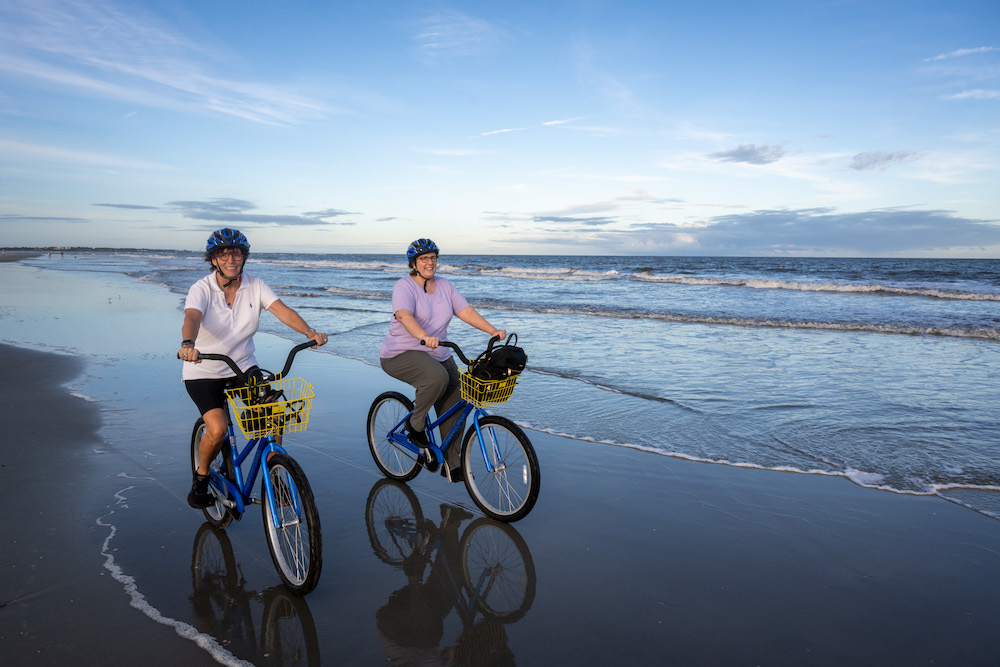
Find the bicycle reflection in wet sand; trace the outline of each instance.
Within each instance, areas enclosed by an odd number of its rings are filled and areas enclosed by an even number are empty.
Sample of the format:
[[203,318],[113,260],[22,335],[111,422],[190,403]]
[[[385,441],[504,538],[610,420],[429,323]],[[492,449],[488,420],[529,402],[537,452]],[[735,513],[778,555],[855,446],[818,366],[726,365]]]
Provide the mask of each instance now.
[[[485,518],[474,519],[460,534],[460,526],[474,515],[450,504],[441,504],[440,526],[423,516],[420,504],[408,486],[383,478],[371,489],[366,506],[366,524],[372,547],[378,559],[403,571],[407,584],[390,595],[389,599],[376,613],[376,625],[387,663],[433,665],[513,665],[515,661],[504,626],[518,621],[530,608],[535,596],[536,577],[530,552],[524,540],[512,526]],[[460,625],[453,646],[444,646],[445,629],[456,625],[448,618],[454,608]]]
[[[257,591],[245,590],[246,581],[235,559],[229,538],[224,530],[215,530],[207,521],[198,531],[194,542],[192,560],[193,594],[190,598],[200,631],[212,636],[238,660],[245,660],[256,665],[320,665],[319,643],[312,616],[304,599],[291,593],[283,584]],[[255,614],[261,617],[259,633],[254,621]]]

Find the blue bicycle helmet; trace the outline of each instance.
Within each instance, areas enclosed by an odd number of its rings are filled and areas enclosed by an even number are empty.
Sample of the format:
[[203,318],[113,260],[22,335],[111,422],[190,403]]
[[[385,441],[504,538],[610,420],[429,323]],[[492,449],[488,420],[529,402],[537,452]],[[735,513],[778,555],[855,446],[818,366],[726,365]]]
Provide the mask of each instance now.
[[226,248],[241,248],[245,254],[249,254],[250,245],[245,235],[238,230],[229,228],[225,228],[214,231],[207,241],[206,248],[206,254],[210,254],[216,250]]
[[413,262],[419,256],[433,252],[439,255],[439,248],[430,238],[421,238],[412,242],[409,246],[406,252],[408,264]]

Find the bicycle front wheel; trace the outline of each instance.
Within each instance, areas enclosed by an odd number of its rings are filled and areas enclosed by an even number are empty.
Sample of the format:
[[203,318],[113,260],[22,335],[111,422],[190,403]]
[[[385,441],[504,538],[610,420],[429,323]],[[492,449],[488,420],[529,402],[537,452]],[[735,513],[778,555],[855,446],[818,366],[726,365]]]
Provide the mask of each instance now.
[[530,608],[535,598],[536,578],[534,565],[528,546],[520,535],[512,526],[480,518],[473,522],[465,532],[460,545],[462,556],[462,568],[465,584],[472,599],[487,618],[509,623],[519,620]]
[[261,647],[266,657],[272,657],[284,667],[294,667],[298,665],[321,665],[319,641],[314,621],[308,604],[304,599],[292,594],[281,586],[276,586],[263,592],[266,601],[261,626]]
[[310,486],[303,471],[296,461],[286,454],[275,453],[266,460],[266,473],[274,492],[276,512],[273,516],[266,495],[266,484],[268,480],[262,479],[261,494],[265,532],[273,562],[285,586],[294,593],[304,595],[314,589],[318,582],[322,565],[322,548],[319,516]]
[[[206,520],[213,526],[217,528],[224,528],[231,523],[235,515],[218,498],[218,492],[210,485],[210,490],[217,498],[216,502],[203,510]],[[210,464],[210,468],[229,480],[234,480],[234,470],[230,443],[226,439],[220,451]],[[206,431],[206,426],[203,419],[199,418],[196,422],[193,430],[191,442],[192,473],[196,472],[200,464],[200,445]]]
[[397,392],[385,392],[376,398],[371,406],[367,421],[367,434],[370,450],[378,468],[390,479],[403,482],[413,479],[421,470],[414,455],[408,450],[404,449],[388,438],[389,432],[402,422],[405,417],[413,410],[413,404],[408,398]]
[[488,416],[479,420],[484,445],[481,449],[474,425],[470,427],[464,438],[462,452],[462,465],[467,489],[475,504],[488,516],[499,521],[510,522],[521,519],[531,510],[537,499],[540,487],[540,470],[534,450],[528,438],[518,426],[508,419],[498,416]]

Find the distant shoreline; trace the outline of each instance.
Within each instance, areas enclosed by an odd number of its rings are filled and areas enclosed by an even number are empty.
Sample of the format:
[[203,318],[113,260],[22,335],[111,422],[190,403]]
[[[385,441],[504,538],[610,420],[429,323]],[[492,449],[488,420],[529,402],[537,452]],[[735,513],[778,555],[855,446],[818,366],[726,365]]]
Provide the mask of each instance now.
[[41,255],[41,251],[15,250],[10,250],[4,249],[0,257],[0,262],[14,262]]

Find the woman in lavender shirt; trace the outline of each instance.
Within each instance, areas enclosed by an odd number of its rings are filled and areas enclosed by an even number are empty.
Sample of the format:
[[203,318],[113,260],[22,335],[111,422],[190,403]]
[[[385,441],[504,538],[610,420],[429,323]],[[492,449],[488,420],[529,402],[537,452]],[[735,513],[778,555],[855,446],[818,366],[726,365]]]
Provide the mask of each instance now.
[[[395,283],[392,299],[393,320],[380,350],[380,362],[383,370],[391,376],[416,387],[414,411],[405,426],[411,442],[421,447],[427,468],[432,472],[438,469],[439,463],[427,448],[429,443],[424,430],[427,416],[432,405],[440,416],[460,399],[460,375],[449,348],[438,345],[447,338],[447,328],[453,316],[493,336],[506,337],[506,331],[495,328],[473,308],[448,280],[436,277],[439,249],[431,239],[420,238],[409,245],[406,256],[411,273]],[[449,447],[442,473],[452,482],[461,482],[460,447]],[[449,433],[459,416],[455,415],[441,426],[441,435]]]

